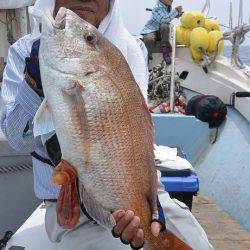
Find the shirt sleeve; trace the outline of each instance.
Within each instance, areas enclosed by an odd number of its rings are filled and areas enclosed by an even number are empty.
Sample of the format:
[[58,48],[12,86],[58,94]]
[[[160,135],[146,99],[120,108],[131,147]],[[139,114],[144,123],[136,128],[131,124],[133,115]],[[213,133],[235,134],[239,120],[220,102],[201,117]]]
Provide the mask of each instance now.
[[152,13],[152,17],[154,21],[161,24],[162,23],[169,23],[175,18],[179,15],[179,13],[177,9],[173,9],[172,11],[168,13],[167,11],[163,11],[159,8],[155,8]]
[[143,84],[140,85],[140,88],[142,92],[145,99],[146,100],[147,100],[148,84],[149,75],[148,70],[148,52],[146,47],[144,43],[141,39],[137,38],[136,39],[136,40],[138,44],[139,45],[143,55],[145,62],[145,68],[144,72],[145,75]]
[[32,131],[32,121],[42,101],[40,97],[34,92],[24,79],[25,57],[30,56],[26,48],[26,41],[24,37],[10,47],[8,55],[7,64],[4,72],[2,90],[1,94],[2,98],[3,111],[1,119],[1,128],[11,147],[20,152],[29,153],[35,150],[39,146],[41,146],[41,140],[39,137],[35,139]]
[[141,49],[142,52],[147,66],[148,63],[148,51],[143,41],[140,39],[136,37],[136,40]]

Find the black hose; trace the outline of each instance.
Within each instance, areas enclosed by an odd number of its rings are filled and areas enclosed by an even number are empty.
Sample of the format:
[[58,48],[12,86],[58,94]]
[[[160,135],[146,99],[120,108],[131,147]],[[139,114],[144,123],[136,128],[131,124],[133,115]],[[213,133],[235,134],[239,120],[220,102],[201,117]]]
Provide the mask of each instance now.
[[6,249],[5,248],[6,246],[8,241],[10,240],[13,235],[13,232],[11,231],[7,231],[4,236],[3,239],[0,240],[0,250]]
[[235,95],[236,97],[241,98],[250,97],[250,92],[236,92]]

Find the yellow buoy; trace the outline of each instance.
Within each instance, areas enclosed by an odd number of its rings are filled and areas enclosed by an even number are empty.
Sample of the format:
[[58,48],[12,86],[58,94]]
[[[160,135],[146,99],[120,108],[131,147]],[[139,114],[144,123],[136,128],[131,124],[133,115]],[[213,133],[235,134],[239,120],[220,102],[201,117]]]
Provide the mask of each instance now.
[[178,25],[176,28],[176,34],[177,44],[181,45],[185,44],[184,35],[184,29],[185,29],[182,25]]
[[[223,36],[222,32],[218,31],[211,31],[211,33],[210,31],[208,35],[209,37],[209,45],[207,51],[211,53],[213,53],[216,47],[217,43],[219,39],[223,38]],[[218,54],[221,54],[222,51],[224,46],[224,41],[222,41],[224,40],[220,41],[218,49]]]
[[216,30],[220,31],[220,27],[217,21],[212,19],[206,19],[205,22],[205,27],[209,32],[215,30]]
[[190,46],[194,49],[201,52],[205,52],[207,49],[209,45],[209,37],[208,33],[206,29],[201,27],[199,27],[192,30],[190,36]]
[[185,40],[185,44],[189,46],[190,46],[190,42],[191,30],[189,29],[185,29],[184,34]]
[[195,16],[196,22],[198,25],[198,27],[204,27],[205,25],[205,17],[203,12],[199,11],[192,11],[192,14]]
[[205,25],[205,18],[203,13],[199,11],[194,11],[190,12],[184,12],[181,18],[181,23],[185,28],[192,29],[199,27],[204,27]]
[[178,25],[176,28],[176,34],[177,40],[177,44],[182,45],[190,45],[190,38],[191,30],[189,29],[184,28],[182,25]]
[[196,60],[194,61],[199,62],[202,58],[204,54],[205,53],[196,50],[191,47],[190,46],[190,50],[192,55],[193,60]]

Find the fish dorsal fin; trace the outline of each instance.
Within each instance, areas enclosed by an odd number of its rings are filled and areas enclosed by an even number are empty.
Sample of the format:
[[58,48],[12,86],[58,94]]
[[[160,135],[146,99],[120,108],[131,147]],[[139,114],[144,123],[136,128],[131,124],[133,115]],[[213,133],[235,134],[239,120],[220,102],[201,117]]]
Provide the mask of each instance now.
[[48,134],[55,130],[55,127],[53,122],[52,115],[49,109],[48,103],[46,99],[45,98],[38,110],[33,120],[34,127],[33,128],[34,137],[40,136],[43,135]]
[[140,96],[142,108],[145,120],[145,123],[144,123],[148,136],[148,141],[150,149],[151,150],[153,151],[154,150],[154,146],[153,131],[154,127],[152,119],[151,114],[148,108],[147,103],[139,87],[140,86],[136,84],[136,87]]
[[108,229],[112,229],[116,224],[116,222],[110,211],[102,206],[102,204],[101,204],[88,194],[83,185],[79,181],[79,190],[81,201],[86,211],[98,224],[103,226]]

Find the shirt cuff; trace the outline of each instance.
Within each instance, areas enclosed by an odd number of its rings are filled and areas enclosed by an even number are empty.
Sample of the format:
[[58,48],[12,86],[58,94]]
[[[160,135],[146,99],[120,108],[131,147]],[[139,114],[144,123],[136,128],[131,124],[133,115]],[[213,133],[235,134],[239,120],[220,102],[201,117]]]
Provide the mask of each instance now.
[[42,100],[32,88],[27,84],[25,80],[23,80],[19,87],[18,95],[17,96],[16,100],[17,104],[20,104],[25,111],[32,117],[34,117],[42,102]]
[[179,12],[175,7],[174,11],[173,9],[171,15],[172,16],[175,18],[178,16],[179,16],[180,13]]

